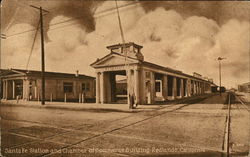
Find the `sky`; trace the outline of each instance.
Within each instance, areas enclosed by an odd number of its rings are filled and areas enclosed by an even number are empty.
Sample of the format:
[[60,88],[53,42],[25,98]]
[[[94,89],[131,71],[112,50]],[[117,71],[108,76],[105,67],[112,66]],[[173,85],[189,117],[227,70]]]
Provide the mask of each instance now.
[[[228,88],[235,87],[239,84],[249,81],[249,62],[250,56],[249,52],[250,34],[249,17],[250,3],[246,1],[193,1],[189,2],[181,1],[118,1],[122,25],[126,42],[133,42],[143,46],[142,52],[146,61],[149,61],[154,63],[183,71],[185,73],[191,74],[196,71],[205,77],[213,78],[214,82],[218,84],[219,75],[217,58],[222,57],[227,58],[222,63],[222,84]],[[30,5],[41,6],[50,13],[44,15],[45,37],[45,53],[46,71],[66,72],[73,73],[77,70],[83,74],[94,76],[94,69],[90,66],[97,58],[101,58],[109,53],[105,46],[116,44],[122,42],[118,23],[117,13],[115,9],[115,1],[51,0],[4,0],[1,5],[1,33],[6,35],[8,39],[1,39],[1,68],[17,68],[26,69],[29,56],[31,54],[30,61],[28,65],[28,69],[33,70],[40,70],[40,33],[35,31],[39,21],[39,11],[29,6]],[[36,35],[35,42],[33,51],[30,53],[33,41]]]

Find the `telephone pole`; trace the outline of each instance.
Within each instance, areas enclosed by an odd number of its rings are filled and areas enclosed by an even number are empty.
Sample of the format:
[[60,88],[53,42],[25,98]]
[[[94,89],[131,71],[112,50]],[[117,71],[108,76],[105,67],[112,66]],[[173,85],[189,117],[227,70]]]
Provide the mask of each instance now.
[[40,24],[41,40],[41,80],[42,78],[41,84],[42,82],[41,86],[42,88],[41,103],[43,106],[45,103],[45,74],[44,76],[45,70],[45,64],[44,49],[44,40],[43,25],[43,12],[45,12],[50,13],[46,10],[42,9],[41,5],[40,7],[35,7],[37,6],[29,5],[32,7],[36,9],[39,9],[40,13]]
[[219,62],[219,84],[220,82],[219,91],[221,97],[221,60],[225,59],[227,58],[218,57],[218,59],[217,59]]
[[[3,98],[3,91],[1,90],[2,88],[2,81],[0,77],[0,103],[2,98]],[[4,39],[6,39],[6,35],[4,34],[0,34],[0,40]],[[2,58],[1,53],[1,49],[0,51],[0,71],[2,67],[1,68],[2,63],[2,59],[1,58]],[[1,40],[0,43],[0,47],[2,43],[1,44]],[[1,157],[1,152],[0,155]],[[1,74],[1,70],[0,72]]]

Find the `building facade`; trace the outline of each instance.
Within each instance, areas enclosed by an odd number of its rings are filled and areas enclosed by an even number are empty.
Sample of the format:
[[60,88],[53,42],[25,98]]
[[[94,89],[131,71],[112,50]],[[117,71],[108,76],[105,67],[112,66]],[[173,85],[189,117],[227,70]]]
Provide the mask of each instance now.
[[[89,99],[94,99],[95,93],[95,78],[90,76],[83,75],[77,74],[79,73],[73,74],[63,73],[49,72],[45,72],[45,100],[54,101],[81,101]],[[1,80],[1,98],[8,100],[14,99],[33,100],[41,100],[41,71],[34,71],[30,70],[30,71],[18,69],[11,69],[3,71],[0,76]]]
[[244,83],[240,85],[238,85],[238,91],[241,92],[250,93],[250,82],[246,82],[248,83]]
[[140,104],[151,104],[160,101],[171,100],[185,97],[189,97],[195,95],[199,95],[211,92],[211,86],[213,83],[207,79],[202,78],[202,76],[195,73],[194,76],[186,74],[180,71],[165,67],[145,61],[143,56],[141,52],[142,46],[138,45],[134,43],[130,42],[131,43],[113,45],[107,47],[110,51],[110,53],[102,58],[97,60],[90,65],[96,70],[96,103],[113,103],[117,101],[117,89],[116,85],[117,79],[117,75],[121,75],[126,76],[127,86],[127,102],[129,101],[131,96],[133,95],[135,99],[135,103]]

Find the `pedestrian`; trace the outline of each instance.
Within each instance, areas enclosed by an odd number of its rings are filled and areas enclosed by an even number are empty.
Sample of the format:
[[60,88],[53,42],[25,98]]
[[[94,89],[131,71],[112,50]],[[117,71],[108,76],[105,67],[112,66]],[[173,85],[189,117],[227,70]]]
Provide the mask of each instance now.
[[134,101],[133,93],[131,96],[129,93],[129,109],[133,109]]

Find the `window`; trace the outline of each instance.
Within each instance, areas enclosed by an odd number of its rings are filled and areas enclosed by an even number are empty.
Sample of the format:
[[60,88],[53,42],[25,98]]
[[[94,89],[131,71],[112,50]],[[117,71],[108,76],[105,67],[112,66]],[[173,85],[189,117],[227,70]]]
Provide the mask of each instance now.
[[73,92],[73,83],[71,82],[64,82],[63,85],[64,89],[64,93],[69,93]]
[[90,83],[82,83],[82,91],[89,91],[90,89]]
[[160,82],[155,82],[155,91],[157,92],[161,92],[161,87]]

